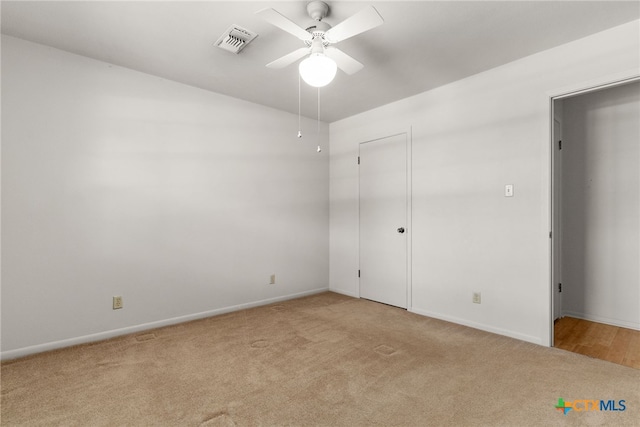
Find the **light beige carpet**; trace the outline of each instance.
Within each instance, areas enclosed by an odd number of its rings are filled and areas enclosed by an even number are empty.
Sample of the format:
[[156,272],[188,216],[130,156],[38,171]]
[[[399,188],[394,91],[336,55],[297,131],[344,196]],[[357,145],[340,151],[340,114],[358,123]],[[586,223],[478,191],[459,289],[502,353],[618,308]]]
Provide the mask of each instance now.
[[[421,316],[381,304],[330,293],[316,295],[96,343],[3,362],[1,375],[1,425],[154,426],[242,426],[305,425],[340,426],[485,426],[640,425],[640,371],[556,349],[551,349]],[[569,402],[580,400],[625,400],[626,411],[570,411],[566,415],[554,408],[560,397]]]

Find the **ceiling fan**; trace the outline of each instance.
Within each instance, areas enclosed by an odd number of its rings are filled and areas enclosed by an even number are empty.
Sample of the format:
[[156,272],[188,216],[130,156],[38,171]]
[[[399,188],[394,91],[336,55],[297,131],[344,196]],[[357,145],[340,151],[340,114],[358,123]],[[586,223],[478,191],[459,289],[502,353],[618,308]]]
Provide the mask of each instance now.
[[310,86],[320,87],[329,83],[335,75],[336,67],[350,75],[355,73],[363,68],[363,64],[332,45],[381,25],[384,21],[376,9],[372,6],[367,7],[333,27],[322,20],[329,14],[329,6],[323,1],[313,1],[307,4],[307,12],[314,21],[308,28],[302,28],[272,8],[266,8],[255,13],[273,25],[295,36],[304,42],[306,46],[298,49],[266,65],[267,67],[276,69],[283,68],[306,56],[309,56],[299,66],[301,76]]

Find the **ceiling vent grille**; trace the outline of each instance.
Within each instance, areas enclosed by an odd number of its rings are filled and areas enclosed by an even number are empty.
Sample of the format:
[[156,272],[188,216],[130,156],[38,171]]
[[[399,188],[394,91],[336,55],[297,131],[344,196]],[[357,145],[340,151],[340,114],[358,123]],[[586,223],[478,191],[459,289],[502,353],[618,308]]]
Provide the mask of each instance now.
[[216,42],[215,45],[230,52],[237,54],[253,40],[257,37],[257,33],[248,30],[236,25],[231,25]]

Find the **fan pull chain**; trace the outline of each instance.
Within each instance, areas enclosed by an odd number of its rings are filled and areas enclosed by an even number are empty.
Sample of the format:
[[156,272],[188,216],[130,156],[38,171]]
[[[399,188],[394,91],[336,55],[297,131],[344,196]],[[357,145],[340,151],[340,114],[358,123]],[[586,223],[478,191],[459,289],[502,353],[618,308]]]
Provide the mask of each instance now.
[[[318,108],[317,113],[318,113],[317,124],[318,141],[319,141],[320,137],[320,88],[318,88],[317,91]],[[320,146],[318,142],[317,153],[318,152],[319,153],[322,151]]]
[[299,72],[298,75],[298,125],[298,132],[297,136],[298,138],[302,138],[301,125],[301,78]]

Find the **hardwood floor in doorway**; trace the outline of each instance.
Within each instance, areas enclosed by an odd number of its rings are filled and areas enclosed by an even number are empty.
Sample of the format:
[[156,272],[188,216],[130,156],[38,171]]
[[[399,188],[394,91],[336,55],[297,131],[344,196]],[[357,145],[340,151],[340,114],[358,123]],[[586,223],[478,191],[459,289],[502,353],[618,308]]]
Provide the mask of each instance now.
[[554,328],[555,336],[555,347],[562,349],[634,368],[640,369],[640,331],[569,317],[564,317],[556,321]]

